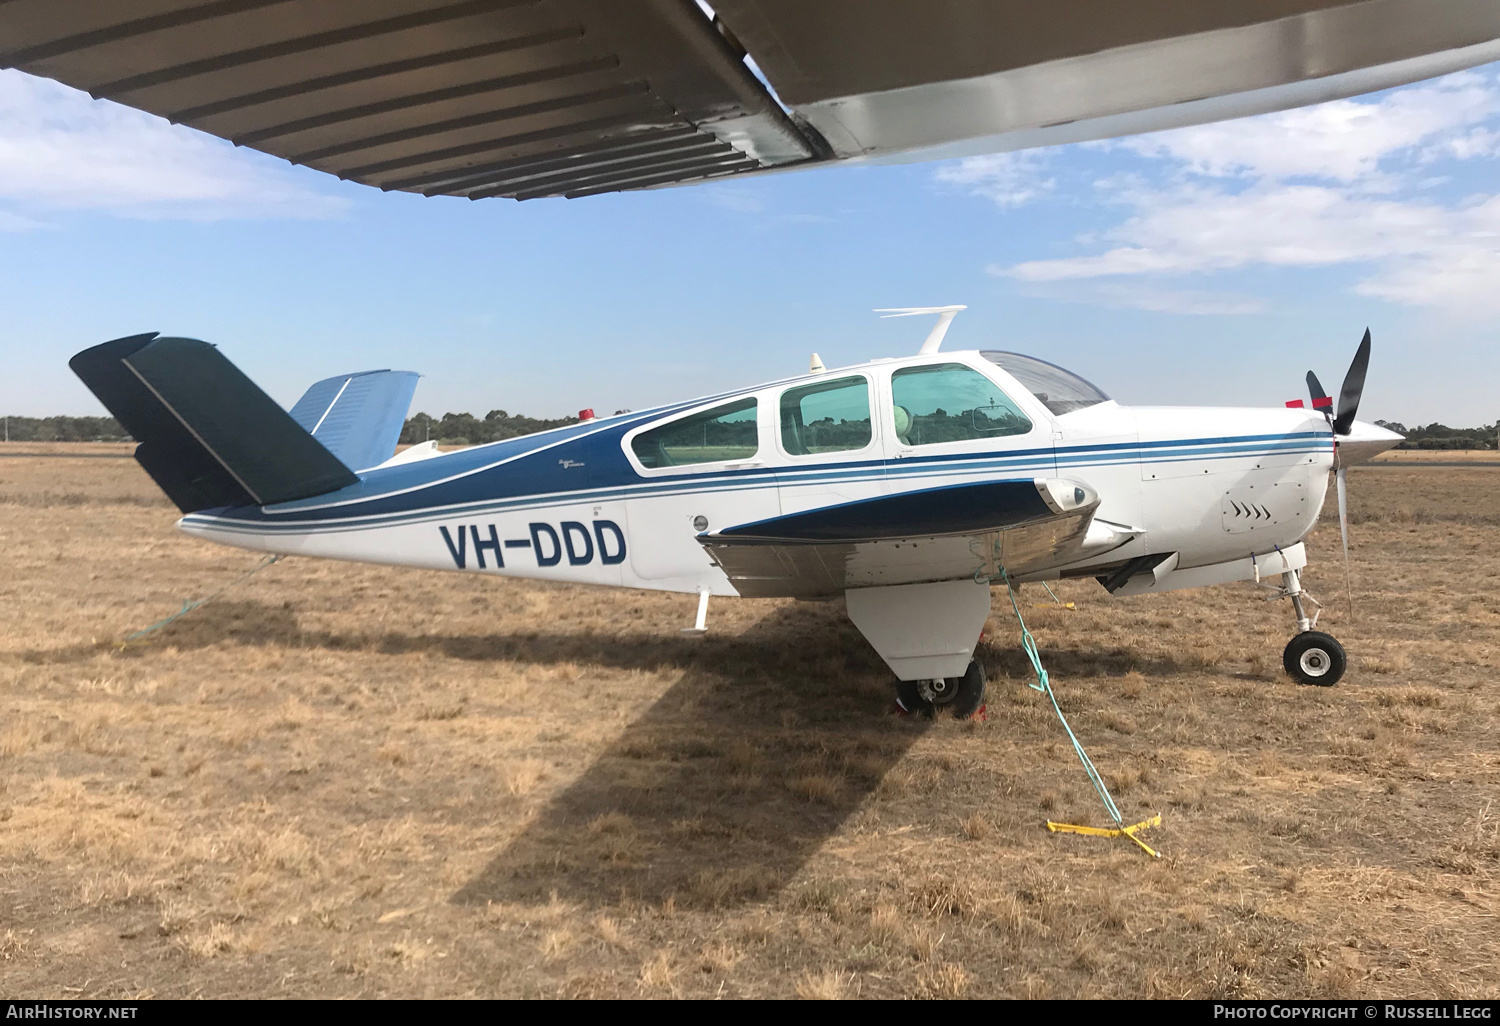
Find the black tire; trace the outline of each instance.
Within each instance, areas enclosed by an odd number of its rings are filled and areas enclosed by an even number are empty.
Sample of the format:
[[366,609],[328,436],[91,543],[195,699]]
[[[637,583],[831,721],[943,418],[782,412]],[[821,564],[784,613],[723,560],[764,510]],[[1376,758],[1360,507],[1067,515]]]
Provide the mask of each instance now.
[[934,681],[897,681],[897,702],[907,713],[921,713],[930,717],[941,711],[958,719],[969,719],[984,710],[986,693],[986,675],[981,662],[976,658],[970,662],[964,676]]
[[1284,668],[1292,678],[1303,684],[1323,686],[1332,686],[1338,683],[1346,670],[1347,660],[1344,649],[1336,639],[1324,632],[1308,631],[1297,635],[1289,642],[1284,651]]

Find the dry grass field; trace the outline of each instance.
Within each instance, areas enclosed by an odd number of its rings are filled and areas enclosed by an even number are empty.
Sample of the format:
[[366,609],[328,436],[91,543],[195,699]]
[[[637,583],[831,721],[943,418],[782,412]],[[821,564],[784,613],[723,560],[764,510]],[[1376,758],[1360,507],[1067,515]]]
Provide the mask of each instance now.
[[1419,464],[1436,462],[1468,464],[1500,464],[1500,452],[1493,450],[1431,450],[1411,449],[1409,450],[1390,450],[1378,457],[1376,461],[1381,464]]
[[119,640],[252,567],[258,558],[174,532],[175,513],[130,460],[0,457],[0,992],[24,997],[231,996],[1063,997],[1488,996],[1500,994],[1500,745],[1496,744],[1500,642],[1500,472],[1487,468],[1362,468],[1351,473],[1358,616],[1345,612],[1336,522],[1315,532],[1308,586],[1329,604],[1322,623],[1350,648],[1351,672],[1336,689],[1297,687],[1279,669],[1292,615],[1246,586],[1115,601],[1091,581],[1063,586],[1068,612],[1031,587],[1021,597],[1067,713],[1129,816],[1163,813],[1155,862],[1125,841],[1047,834],[1045,819],[1104,824],[1104,815],[1043,697],[1026,688],[1027,666],[1001,594],[981,653],[993,675],[986,723],[896,719],[887,672],[833,604],[716,600],[706,639],[682,638],[695,599],[288,559],[131,648]]

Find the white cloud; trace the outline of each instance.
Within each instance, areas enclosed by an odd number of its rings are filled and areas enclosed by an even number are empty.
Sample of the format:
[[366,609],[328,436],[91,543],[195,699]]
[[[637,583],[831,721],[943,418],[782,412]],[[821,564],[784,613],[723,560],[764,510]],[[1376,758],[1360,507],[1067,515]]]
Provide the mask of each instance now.
[[836,222],[837,218],[824,214],[804,212],[775,212],[767,201],[767,193],[764,186],[740,183],[728,183],[700,187],[696,193],[700,201],[712,206],[735,214],[764,216],[752,220],[753,227],[763,229],[775,224],[792,225],[831,224]]
[[1099,299],[1107,305],[1184,315],[1242,315],[1262,312],[1266,306],[1265,301],[1257,297],[1210,291],[1130,287],[1118,285],[1106,285],[1099,288]]
[[936,180],[942,183],[963,188],[973,194],[988,198],[1003,208],[1017,207],[1036,199],[1055,188],[1055,179],[1042,177],[1047,156],[1033,151],[971,157],[941,165],[935,173]]
[[1253,314],[1263,312],[1269,304],[1262,298],[1228,291],[1175,288],[1142,281],[1120,282],[1102,280],[1098,281],[1034,281],[1024,283],[1022,294],[1037,298],[1118,309],[1134,309],[1188,316]]
[[44,223],[15,215],[4,211],[0,211],[0,232],[21,232],[33,230],[39,228],[46,227]]
[[[1500,313],[1500,196],[1487,194],[1442,202],[1438,190],[1451,176],[1433,173],[1435,162],[1492,158],[1500,154],[1500,83],[1485,73],[1466,73],[1392,92],[1374,100],[1350,100],[1229,123],[1184,129],[1107,145],[1152,159],[1154,175],[1118,175],[1095,184],[1104,203],[1129,210],[1127,218],[1110,228],[1075,240],[1083,255],[990,267],[991,274],[1033,284],[1136,276],[1155,280],[1256,267],[1308,268],[1364,264],[1370,268],[1356,293],[1406,305],[1435,305],[1465,313]],[[1190,297],[1173,312],[1207,312],[1216,305],[1210,301],[1195,310],[1194,292],[1131,287],[1113,295],[1095,288],[1096,301],[1167,310],[1160,296]],[[1253,305],[1228,303],[1222,312],[1251,312]]]
[[1462,73],[1391,92],[1376,101],[1349,99],[1245,119],[1167,131],[1112,144],[1145,156],[1170,158],[1198,176],[1283,180],[1299,176],[1351,183],[1373,176],[1383,161],[1439,139],[1451,148],[1461,146],[1467,130],[1500,114],[1500,92],[1485,74]]
[[1493,157],[1500,154],[1500,131],[1484,128],[1476,128],[1470,132],[1445,139],[1438,145],[1424,152],[1424,158],[1431,160],[1440,159],[1445,156],[1461,160],[1482,157]]
[[339,216],[347,207],[347,200],[319,192],[298,179],[300,174],[281,162],[118,104],[94,100],[80,91],[12,70],[0,70],[0,198],[30,210],[100,210],[137,218],[211,220],[234,218],[326,218]]
[[1104,236],[1121,244],[1098,255],[1026,262],[992,271],[1026,281],[1048,281],[1160,272],[1182,273],[1232,269],[1256,264],[1292,267],[1315,267],[1394,256],[1417,256],[1429,253],[1487,222],[1488,213],[1446,211],[1443,207],[1352,195],[1339,188],[1307,185],[1274,186],[1234,195],[1208,189],[1150,193],[1136,198],[1137,214]]
[[704,200],[714,206],[736,213],[760,213],[766,211],[766,204],[761,192],[753,187],[741,185],[717,185],[704,188],[702,194]]

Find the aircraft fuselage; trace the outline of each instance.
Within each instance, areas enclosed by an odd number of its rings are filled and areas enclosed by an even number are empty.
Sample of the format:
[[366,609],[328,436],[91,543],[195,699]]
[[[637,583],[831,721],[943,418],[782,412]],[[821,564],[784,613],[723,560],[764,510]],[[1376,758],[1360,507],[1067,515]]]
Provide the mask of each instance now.
[[[703,537],[722,528],[914,491],[983,482],[1037,479],[1078,480],[1099,493],[1094,521],[1119,528],[1106,552],[1081,548],[1014,573],[1022,580],[1102,574],[1139,556],[1173,553],[1171,572],[1259,559],[1295,548],[1317,521],[1334,458],[1334,438],[1322,414],[1292,409],[1132,408],[1108,400],[1059,415],[998,366],[974,351],[876,362],[505,441],[363,472],[359,483],[329,495],[272,506],[208,510],[183,517],[181,529],[209,540],[249,549],[442,570],[720,595],[746,594],[705,551]],[[967,411],[989,427],[992,415],[1009,418],[993,437],[920,440],[897,431],[903,374],[935,367],[967,367],[995,387],[986,413]],[[788,398],[824,384],[859,380],[868,398],[868,421],[829,417],[820,422],[853,437],[835,451],[789,451]],[[638,438],[678,421],[697,431],[693,416],[738,404],[751,409],[706,422],[702,442],[672,438],[673,452],[724,457],[679,465],[646,465]]]

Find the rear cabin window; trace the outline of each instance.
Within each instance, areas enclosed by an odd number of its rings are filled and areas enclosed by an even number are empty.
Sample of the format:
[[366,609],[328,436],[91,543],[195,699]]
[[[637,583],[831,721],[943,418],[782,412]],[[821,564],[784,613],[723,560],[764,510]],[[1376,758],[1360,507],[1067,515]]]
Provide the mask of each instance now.
[[641,433],[632,440],[632,449],[643,466],[651,469],[749,459],[758,452],[757,401],[751,397],[698,413]]
[[780,403],[780,424],[783,449],[790,455],[811,455],[862,449],[869,445],[873,437],[872,428],[869,383],[862,375],[788,389],[782,395]]
[[894,428],[901,444],[913,446],[991,438],[1027,433],[1032,427],[1030,420],[1014,406],[995,383],[966,365],[953,363],[897,369],[892,376]]

